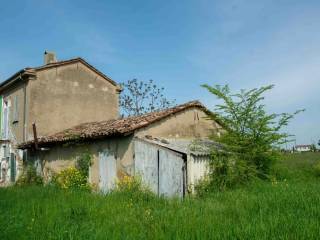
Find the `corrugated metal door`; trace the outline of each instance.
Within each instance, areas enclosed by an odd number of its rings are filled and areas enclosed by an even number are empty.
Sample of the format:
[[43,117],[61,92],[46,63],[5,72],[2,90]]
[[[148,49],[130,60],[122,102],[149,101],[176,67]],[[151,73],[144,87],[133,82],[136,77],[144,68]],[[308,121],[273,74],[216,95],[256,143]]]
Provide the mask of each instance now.
[[191,186],[192,191],[194,191],[194,187],[198,182],[200,180],[204,177],[209,173],[209,167],[210,159],[211,159],[210,155],[199,155],[191,154],[189,159],[188,166],[188,176],[189,186]]
[[100,174],[99,182],[99,187],[103,192],[107,192],[114,188],[117,175],[116,174],[116,160],[113,154],[111,154],[107,151],[104,151],[99,153],[99,176]]
[[145,183],[153,192],[158,193],[158,148],[155,146],[138,140],[134,142],[135,156],[135,175],[141,177],[144,184]]
[[175,196],[184,197],[184,161],[182,155],[166,149],[159,149],[159,194],[166,196]]
[[159,195],[170,196],[177,196],[182,197],[184,196],[186,176],[183,157],[182,155],[165,148],[159,147],[156,145],[141,141],[142,140],[136,140],[134,145],[135,153],[135,174],[141,176],[142,180],[151,190]]

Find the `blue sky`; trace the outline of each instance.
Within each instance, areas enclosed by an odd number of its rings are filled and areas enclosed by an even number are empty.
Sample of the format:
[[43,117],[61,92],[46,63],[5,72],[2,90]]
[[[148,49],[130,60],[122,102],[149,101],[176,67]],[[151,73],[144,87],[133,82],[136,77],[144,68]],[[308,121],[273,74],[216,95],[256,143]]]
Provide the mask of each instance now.
[[59,60],[80,56],[114,79],[119,82],[134,78],[145,80],[152,79],[166,88],[168,97],[177,99],[178,104],[197,98],[212,109],[218,101],[199,86],[203,83],[213,84],[229,84],[233,90],[246,89],[274,83],[276,88],[267,95],[266,103],[270,111],[289,112],[302,108],[307,108],[305,112],[296,117],[288,128],[289,132],[296,135],[298,143],[309,143],[320,139],[320,20],[320,1],[304,0],[295,0],[259,1],[253,0],[207,1],[203,0],[185,1],[154,1],[150,0],[132,1],[100,1],[18,0],[2,1],[0,9],[0,81],[5,79],[23,67],[41,65],[43,61],[43,51],[48,50],[55,51]]

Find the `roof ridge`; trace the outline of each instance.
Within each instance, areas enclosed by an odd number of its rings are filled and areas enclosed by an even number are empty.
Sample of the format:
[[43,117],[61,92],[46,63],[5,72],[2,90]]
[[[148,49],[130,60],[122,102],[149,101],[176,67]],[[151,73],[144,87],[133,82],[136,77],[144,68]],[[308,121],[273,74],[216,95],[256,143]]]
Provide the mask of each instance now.
[[49,67],[53,65],[59,65],[64,63],[69,62],[77,61],[81,59],[84,60],[80,57],[76,57],[72,58],[63,60],[59,60],[55,62],[52,62],[45,64],[35,67],[29,67],[36,70],[41,69],[47,67]]
[[66,60],[59,61],[51,63],[34,68],[36,70],[40,70],[53,67],[58,66],[65,64],[67,64],[79,61],[80,62],[81,62],[93,71],[107,80],[112,84],[115,86],[119,86],[117,83],[108,76],[99,70],[89,63],[84,59],[80,57],[76,57],[78,58],[73,58]]
[[[190,105],[194,106],[198,105],[196,106],[201,106],[205,108],[205,106],[198,100],[193,100],[182,104],[176,105],[172,107],[158,110],[150,112],[145,113],[141,115],[135,116],[130,116],[126,118],[134,118],[147,116],[151,114],[159,113],[173,109],[178,108],[182,108],[186,107]],[[124,117],[123,119],[125,119]]]
[[[65,64],[73,63],[78,61],[84,64],[85,65],[97,74],[104,78],[108,81],[113,85],[115,86],[119,86],[116,82],[108,76],[99,70],[89,63],[84,59],[80,57],[75,57],[77,58],[66,59],[68,60],[63,60],[46,64],[36,67],[26,67],[22,69],[16,73],[12,75],[8,78],[4,80],[0,83],[0,88],[4,86],[5,84],[9,83],[14,80],[17,75],[17,74],[21,74],[25,72],[32,71],[37,71],[58,66]],[[121,91],[121,88],[119,87],[119,91]]]

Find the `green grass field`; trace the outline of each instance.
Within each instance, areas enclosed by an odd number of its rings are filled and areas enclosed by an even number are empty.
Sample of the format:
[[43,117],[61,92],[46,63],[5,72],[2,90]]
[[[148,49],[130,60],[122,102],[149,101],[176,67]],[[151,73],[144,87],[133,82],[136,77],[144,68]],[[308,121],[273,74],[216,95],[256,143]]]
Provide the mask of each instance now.
[[0,239],[129,239],[320,239],[320,179],[314,170],[314,165],[320,162],[320,153],[307,153],[303,154],[286,155],[276,166],[275,174],[280,181],[264,182],[257,182],[242,188],[222,193],[216,193],[204,199],[167,200],[146,196],[133,197],[125,194],[115,194],[104,196],[82,192],[68,192],[47,187],[33,187],[0,189]]

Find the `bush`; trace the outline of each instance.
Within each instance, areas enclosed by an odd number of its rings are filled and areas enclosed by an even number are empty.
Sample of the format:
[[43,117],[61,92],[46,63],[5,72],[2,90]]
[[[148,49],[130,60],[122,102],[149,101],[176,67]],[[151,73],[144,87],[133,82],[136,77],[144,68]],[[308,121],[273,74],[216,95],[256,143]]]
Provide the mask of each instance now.
[[198,182],[195,187],[196,194],[199,196],[203,196],[209,192],[216,191],[222,191],[242,185],[246,184],[252,180],[257,178],[257,170],[255,165],[250,163],[250,161],[246,161],[241,158],[235,154],[218,151],[212,153],[211,157],[209,174],[203,179]]
[[[277,147],[289,140],[290,135],[281,131],[289,122],[294,116],[303,110],[296,111],[292,114],[285,113],[279,114],[269,114],[265,106],[262,102],[264,99],[263,94],[267,91],[272,89],[273,85],[247,91],[243,90],[235,94],[231,93],[228,86],[215,86],[203,85],[206,89],[223,102],[214,109],[217,114],[209,114],[209,118],[219,123],[224,129],[223,134],[218,136],[212,136],[213,139],[220,143],[221,147],[220,152],[213,154],[212,159],[210,177],[212,181],[211,185],[216,189],[221,190],[245,183],[256,177],[263,179],[268,179],[274,163],[279,158],[277,152]],[[217,152],[216,145],[212,151]],[[221,153],[222,150],[226,153]]]
[[212,192],[211,185],[212,182],[210,177],[208,175],[198,180],[194,186],[195,194],[200,197],[203,197],[207,195],[211,192]]
[[79,157],[76,162],[75,167],[71,167],[67,168],[56,174],[52,177],[51,184],[52,184],[63,189],[70,189],[87,190],[91,190],[91,186],[88,182],[89,169],[92,163],[92,155],[87,151],[80,156]]
[[34,166],[32,165],[27,165],[24,169],[21,175],[18,180],[17,179],[16,185],[20,186],[29,185],[42,185],[43,183],[43,178],[37,174],[37,172]]
[[256,178],[257,172],[256,166],[249,161],[242,158],[236,154],[225,153],[221,152],[216,152],[218,153],[213,154],[211,163],[213,171],[211,174],[211,177],[213,181],[213,185],[219,190],[223,190],[227,188],[231,188],[235,186],[245,184],[252,180]]
[[141,177],[137,176],[129,176],[125,175],[121,180],[117,181],[116,186],[116,187],[113,192],[114,193],[119,193],[124,194],[140,199],[140,197],[148,198],[149,200],[149,197],[153,197],[154,195],[149,188],[142,183]]
[[87,181],[87,177],[80,172],[79,170],[74,167],[69,167],[54,175],[52,179],[52,184],[61,188],[66,189],[75,189],[86,190],[90,190],[90,186]]
[[88,177],[89,173],[89,169],[92,164],[92,155],[87,151],[86,151],[77,159],[76,163],[76,167],[81,173],[83,175],[87,177]]
[[119,191],[129,192],[134,191],[143,191],[144,189],[142,182],[140,177],[129,176],[125,175],[121,180],[117,181],[116,185],[116,189]]

